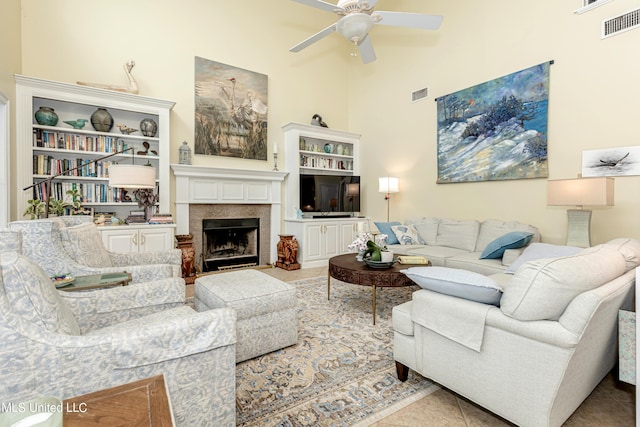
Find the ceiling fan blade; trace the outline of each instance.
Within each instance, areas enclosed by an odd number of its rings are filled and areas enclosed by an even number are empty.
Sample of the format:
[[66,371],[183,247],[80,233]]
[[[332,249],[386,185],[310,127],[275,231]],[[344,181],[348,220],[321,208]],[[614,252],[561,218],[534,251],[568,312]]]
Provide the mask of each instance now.
[[315,34],[289,49],[290,52],[298,52],[312,44],[331,34],[336,31],[336,23],[335,23]]
[[[397,26],[433,30],[438,29],[442,23],[443,17],[438,15],[432,15],[400,12],[380,11],[376,11],[372,15],[376,24],[392,26]],[[376,22],[377,17],[382,18]]]
[[335,12],[337,10],[342,10],[342,8],[337,6],[338,5],[333,4],[320,0],[293,0],[299,3],[331,12]]
[[358,45],[359,52],[363,63],[366,64],[372,62],[376,59],[376,55],[369,35],[366,35],[362,41]]

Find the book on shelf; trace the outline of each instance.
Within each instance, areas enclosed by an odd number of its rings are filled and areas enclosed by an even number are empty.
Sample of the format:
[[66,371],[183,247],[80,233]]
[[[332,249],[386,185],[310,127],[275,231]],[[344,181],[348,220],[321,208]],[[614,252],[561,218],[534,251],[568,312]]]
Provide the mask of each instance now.
[[149,220],[149,224],[172,224],[174,221],[171,213],[154,213]]
[[145,218],[144,211],[142,210],[139,210],[135,211],[130,211],[129,215],[126,219],[126,223],[131,224],[136,224],[145,223],[147,222]]

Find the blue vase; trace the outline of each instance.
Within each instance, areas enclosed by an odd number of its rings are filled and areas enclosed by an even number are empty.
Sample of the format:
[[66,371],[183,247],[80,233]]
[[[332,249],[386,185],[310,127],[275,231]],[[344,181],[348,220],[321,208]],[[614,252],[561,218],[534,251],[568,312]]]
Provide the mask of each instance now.
[[58,116],[55,112],[53,108],[44,106],[41,106],[35,113],[35,118],[37,123],[41,125],[54,126],[58,123]]

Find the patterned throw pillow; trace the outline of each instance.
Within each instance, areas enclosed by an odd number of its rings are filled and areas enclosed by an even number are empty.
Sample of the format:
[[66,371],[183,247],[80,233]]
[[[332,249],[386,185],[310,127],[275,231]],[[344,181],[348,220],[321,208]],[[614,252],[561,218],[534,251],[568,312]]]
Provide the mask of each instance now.
[[91,267],[109,267],[113,265],[107,250],[103,244],[101,236],[94,223],[86,223],[79,225],[61,229],[61,240],[67,254],[75,261],[80,264]]
[[396,226],[392,226],[391,228],[397,239],[401,245],[415,245],[424,244],[424,242],[419,236],[417,231],[413,225],[398,225]]

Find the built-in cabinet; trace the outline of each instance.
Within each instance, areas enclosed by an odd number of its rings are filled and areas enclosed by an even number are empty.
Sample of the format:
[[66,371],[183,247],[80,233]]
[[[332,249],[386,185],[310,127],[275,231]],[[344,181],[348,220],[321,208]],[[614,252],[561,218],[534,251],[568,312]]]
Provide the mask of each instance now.
[[285,218],[291,219],[296,218],[296,212],[300,205],[300,174],[353,175],[359,175],[359,149],[360,135],[344,131],[292,122],[283,126],[285,141],[285,168],[289,173],[286,180],[286,199]]
[[303,268],[315,267],[326,265],[326,261],[331,257],[349,252],[347,246],[355,240],[359,233],[366,231],[369,221],[365,218],[336,218],[323,220],[313,219],[291,219],[285,220],[285,226],[286,234],[293,234],[299,242],[298,261]]
[[100,228],[103,242],[106,248],[110,251],[120,253],[162,251],[175,248],[175,225],[144,225],[108,226]]
[[331,257],[349,252],[347,247],[367,226],[367,219],[358,217],[342,218],[332,218],[330,214],[317,218],[298,218],[298,211],[300,204],[300,174],[345,175],[359,175],[359,151],[360,135],[354,133],[316,126],[292,122],[283,126],[285,141],[285,168],[289,172],[285,184],[286,203],[285,212],[285,233],[294,235],[299,242],[298,261],[303,268],[326,265],[326,261]]
[[[81,196],[82,207],[97,212],[109,212],[122,219],[126,218],[132,210],[141,210],[134,196],[129,192],[108,186],[109,166],[116,163],[150,165],[156,169],[156,193],[158,197],[157,209],[164,214],[170,212],[169,164],[170,136],[169,116],[175,102],[121,92],[16,75],[17,160],[19,164],[16,189],[20,214],[26,208],[28,199],[42,198],[44,184],[29,190],[22,190],[33,184],[43,182],[52,175],[129,148],[132,150],[83,167],[79,170],[56,178],[52,183],[52,199],[72,201],[66,191],[75,189]],[[92,123],[92,116],[100,109],[106,110],[113,120],[113,127],[107,131],[96,130]],[[154,248],[153,241],[162,241],[147,233],[141,234],[137,230],[138,225],[128,225],[128,233],[144,238],[147,243],[133,245],[136,251],[146,247]],[[53,110],[58,119],[57,123],[36,120],[36,112]],[[157,128],[155,132],[143,131],[154,124]],[[123,249],[124,244],[112,244]]]

